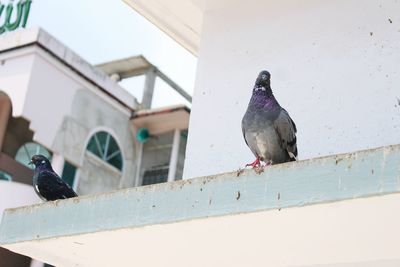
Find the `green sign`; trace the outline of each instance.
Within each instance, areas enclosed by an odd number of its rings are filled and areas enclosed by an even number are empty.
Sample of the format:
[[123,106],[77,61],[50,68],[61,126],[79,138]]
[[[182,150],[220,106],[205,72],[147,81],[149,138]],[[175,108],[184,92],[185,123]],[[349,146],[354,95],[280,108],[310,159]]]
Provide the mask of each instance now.
[[28,20],[30,9],[33,0],[19,0],[16,5],[13,0],[12,0],[7,4],[3,4],[0,0],[0,35],[7,31],[13,31],[20,27],[25,28]]

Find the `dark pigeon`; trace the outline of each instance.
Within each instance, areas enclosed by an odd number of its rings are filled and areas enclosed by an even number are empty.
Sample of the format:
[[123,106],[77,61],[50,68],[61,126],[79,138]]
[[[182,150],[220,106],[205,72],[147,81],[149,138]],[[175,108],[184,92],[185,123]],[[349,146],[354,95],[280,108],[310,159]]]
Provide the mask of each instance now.
[[41,155],[34,155],[31,160],[30,164],[34,164],[35,168],[34,172],[33,181],[34,190],[42,200],[48,201],[52,201],[60,199],[65,199],[70,198],[77,197],[77,195],[70,186],[63,181],[54,171],[49,161],[45,156]]
[[258,76],[255,83],[247,110],[242,120],[242,129],[244,138],[246,143],[257,159],[252,163],[245,166],[259,167],[262,161],[268,164],[277,164],[297,160],[298,150],[297,152],[296,135],[297,130],[295,123],[290,117],[287,111],[281,107],[273,95],[270,83],[271,74],[267,71],[262,71]]

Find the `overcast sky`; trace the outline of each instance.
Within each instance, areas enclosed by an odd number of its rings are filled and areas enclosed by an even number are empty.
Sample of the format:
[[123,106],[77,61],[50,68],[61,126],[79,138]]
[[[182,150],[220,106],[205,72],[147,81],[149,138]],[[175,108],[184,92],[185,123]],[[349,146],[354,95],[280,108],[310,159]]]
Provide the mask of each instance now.
[[[97,64],[116,59],[142,54],[151,62],[191,94],[193,90],[195,71],[197,60],[193,55],[170,38],[127,5],[121,0],[86,0],[72,1],[50,0],[33,0],[30,17],[28,21],[28,27],[40,26],[92,64]],[[178,97],[175,92],[164,84],[158,78],[153,106],[156,107],[185,102],[182,98]],[[136,96],[140,102],[143,78],[135,81],[126,81],[121,84]]]

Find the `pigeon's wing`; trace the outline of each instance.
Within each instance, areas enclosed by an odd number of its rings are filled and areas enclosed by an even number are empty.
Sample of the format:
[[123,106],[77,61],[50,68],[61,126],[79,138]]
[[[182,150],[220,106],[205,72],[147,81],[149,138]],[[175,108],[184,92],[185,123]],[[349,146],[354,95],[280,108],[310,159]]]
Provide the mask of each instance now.
[[245,129],[243,121],[242,122],[242,131],[243,137],[245,141],[247,146],[249,146],[247,139],[246,141]]
[[70,186],[63,181],[55,172],[49,171],[42,171],[39,175],[38,181],[41,181],[38,185],[38,190],[41,195],[48,200],[66,199],[67,198],[77,197],[77,195]]
[[283,149],[286,150],[289,156],[292,161],[297,160],[298,151],[297,150],[297,145],[296,134],[297,130],[294,121],[290,117],[288,113],[285,109],[282,109],[279,115],[274,122],[274,126],[277,133],[280,139],[280,142]]

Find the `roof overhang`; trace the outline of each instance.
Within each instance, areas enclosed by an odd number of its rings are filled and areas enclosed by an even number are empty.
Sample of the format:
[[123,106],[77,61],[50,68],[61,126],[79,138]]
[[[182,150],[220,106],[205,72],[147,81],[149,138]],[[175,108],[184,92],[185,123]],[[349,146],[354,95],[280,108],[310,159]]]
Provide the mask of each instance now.
[[201,29],[203,21],[203,10],[193,2],[185,0],[166,0],[168,1],[160,0],[122,0],[151,22],[196,56],[198,51],[200,40]]
[[146,75],[150,73],[148,72],[153,72],[156,76],[160,78],[179,94],[191,103],[193,98],[182,88],[165,74],[155,66],[148,61],[144,56],[140,55],[121,59],[110,61],[95,66],[102,71],[107,74],[113,79],[117,81],[133,77],[140,75]]
[[110,76],[114,74],[118,74],[119,78],[123,79],[145,74],[150,68],[155,68],[155,66],[150,63],[144,56],[140,55],[127,58],[112,61],[97,65],[95,66]]
[[225,8],[243,2],[239,0],[155,0],[122,0],[143,16],[196,56],[198,55],[199,46],[201,37],[204,14],[207,11]]
[[188,107],[181,105],[166,107],[155,109],[140,110],[134,113],[131,119],[133,125],[137,128],[147,128],[151,134],[159,134],[171,131],[175,129],[179,129],[181,130],[188,129],[189,123],[190,110]]

